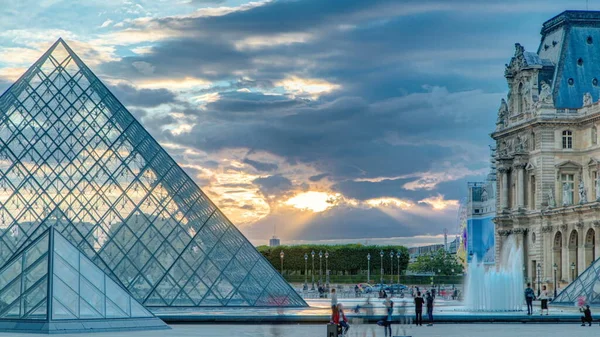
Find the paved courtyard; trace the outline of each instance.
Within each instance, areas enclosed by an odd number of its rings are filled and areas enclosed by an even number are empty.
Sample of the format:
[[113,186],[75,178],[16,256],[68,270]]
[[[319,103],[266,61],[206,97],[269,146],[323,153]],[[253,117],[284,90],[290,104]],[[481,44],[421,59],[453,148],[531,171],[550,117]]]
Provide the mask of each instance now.
[[[82,334],[54,335],[54,336],[77,337],[187,337],[233,337],[288,337],[292,336],[313,337],[326,336],[324,324],[317,325],[173,325],[172,330],[164,331],[149,331],[118,333],[104,333]],[[441,324],[431,327],[413,327],[407,330],[409,336],[418,337],[448,337],[483,336],[488,337],[537,336],[550,337],[579,336],[600,336],[600,328],[597,324],[591,327],[582,327],[576,324]],[[347,337],[375,337],[384,336],[383,328],[372,325],[367,326],[353,325]],[[0,337],[31,337],[33,334],[24,334],[0,333]],[[397,334],[395,326],[393,330],[395,336],[403,334]]]

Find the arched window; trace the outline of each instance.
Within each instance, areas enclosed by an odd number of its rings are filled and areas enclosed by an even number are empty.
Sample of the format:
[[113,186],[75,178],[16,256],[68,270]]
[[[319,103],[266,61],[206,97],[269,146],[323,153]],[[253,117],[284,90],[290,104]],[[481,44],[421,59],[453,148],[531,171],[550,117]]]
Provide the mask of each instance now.
[[523,83],[520,83],[518,89],[516,110],[517,114],[524,112],[523,99],[523,90],[524,86]]
[[593,126],[591,130],[591,143],[592,145],[596,145],[597,143],[597,130],[596,126]]
[[572,133],[570,130],[566,130],[562,132],[562,148],[565,149],[571,149],[573,148],[572,143]]

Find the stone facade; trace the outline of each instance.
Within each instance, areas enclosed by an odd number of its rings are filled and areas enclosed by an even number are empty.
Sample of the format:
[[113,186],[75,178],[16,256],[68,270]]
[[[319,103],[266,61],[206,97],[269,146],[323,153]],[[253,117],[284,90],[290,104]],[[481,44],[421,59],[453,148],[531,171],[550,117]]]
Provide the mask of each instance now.
[[526,277],[537,287],[538,280],[553,289],[555,273],[559,283],[567,283],[586,269],[600,254],[600,247],[596,243],[600,238],[600,185],[597,180],[600,175],[600,140],[597,135],[600,124],[599,84],[600,72],[600,12],[567,11],[546,22],[542,29],[542,39],[537,53],[527,52],[523,46],[516,44],[515,53],[505,71],[509,91],[507,97],[501,101],[495,130],[491,137],[496,141],[497,187],[496,210],[496,257],[497,261],[504,240],[512,234],[523,245]]

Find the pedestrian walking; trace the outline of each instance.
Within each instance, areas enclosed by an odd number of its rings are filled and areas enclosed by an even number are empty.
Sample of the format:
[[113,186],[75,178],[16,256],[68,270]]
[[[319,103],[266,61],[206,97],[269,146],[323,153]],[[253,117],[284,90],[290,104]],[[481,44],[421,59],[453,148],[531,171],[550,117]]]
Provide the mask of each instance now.
[[386,314],[387,312],[386,318],[383,325],[384,326],[385,336],[388,337],[388,333],[390,337],[392,337],[392,328],[391,330],[392,321],[393,307],[394,303],[390,298],[386,298],[384,302],[384,306],[386,307]]
[[546,315],[550,314],[549,313],[548,305],[549,295],[547,289],[548,288],[544,285],[542,288],[541,294],[540,294],[539,298],[541,302],[541,310],[540,315],[543,315],[543,311],[546,310]]
[[337,289],[333,288],[331,290],[331,303],[332,311],[334,307],[337,306],[338,303],[336,290]]
[[593,317],[592,319],[591,311],[589,305],[586,305],[585,308],[583,307],[580,308],[580,312],[581,312],[585,315],[581,317],[581,322],[582,322],[581,326],[585,326],[585,323],[588,323],[590,327],[592,325]]
[[434,299],[431,293],[427,292],[426,297],[427,312],[428,316],[429,322],[427,325],[428,326],[433,326],[433,313]]
[[533,311],[533,300],[535,299],[535,295],[534,291],[531,287],[531,283],[527,283],[527,287],[525,290],[525,296],[527,307],[527,311],[528,311],[527,315],[532,315]]
[[424,302],[424,300],[421,296],[421,292],[416,292],[416,297],[414,298],[415,310],[415,325],[420,326],[422,326],[422,310]]

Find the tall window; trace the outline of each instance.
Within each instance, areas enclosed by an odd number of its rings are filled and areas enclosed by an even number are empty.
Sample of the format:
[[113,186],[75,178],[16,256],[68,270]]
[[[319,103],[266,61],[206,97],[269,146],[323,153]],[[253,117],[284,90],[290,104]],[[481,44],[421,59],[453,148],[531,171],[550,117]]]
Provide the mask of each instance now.
[[562,132],[562,148],[565,149],[572,149],[572,132],[568,130],[566,130]]
[[[567,205],[571,205],[573,204],[574,196],[574,174],[561,174],[561,188],[563,200],[563,204]],[[567,188],[567,192],[566,194],[564,193],[565,185],[565,183]]]
[[523,87],[524,89],[523,83],[520,83],[518,88],[517,103],[517,114],[522,113],[524,109],[523,102]]
[[535,134],[533,131],[531,134],[531,150],[535,151],[536,149],[536,141]]
[[591,143],[592,145],[596,145],[597,143],[597,130],[596,126],[593,126],[591,130]]
[[596,194],[598,182],[598,171],[594,171],[592,172],[593,182],[593,191],[592,195],[594,195],[594,200],[598,198],[600,196],[596,195]]

